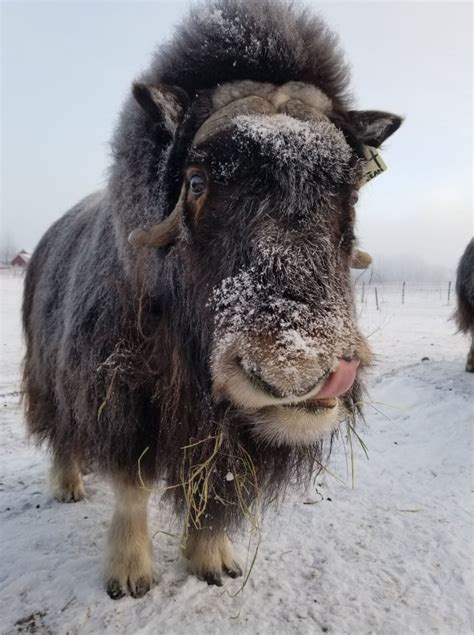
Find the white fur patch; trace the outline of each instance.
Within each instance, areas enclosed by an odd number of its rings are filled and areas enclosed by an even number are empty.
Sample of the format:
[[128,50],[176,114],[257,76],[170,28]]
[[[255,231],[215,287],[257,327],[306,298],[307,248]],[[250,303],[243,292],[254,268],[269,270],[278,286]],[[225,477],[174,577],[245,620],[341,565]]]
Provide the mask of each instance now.
[[152,86],[149,89],[154,101],[163,113],[165,120],[165,124],[170,133],[174,133],[176,129],[182,111],[182,107],[172,95],[168,93],[164,93],[157,88]]
[[251,421],[253,434],[257,437],[262,439],[271,445],[283,446],[305,446],[312,445],[335,430],[341,422],[339,404],[334,409],[321,409],[316,412],[311,411],[301,407],[276,406],[265,408],[252,416]]
[[50,471],[50,481],[53,497],[61,502],[76,502],[85,498],[86,494],[84,488],[79,466],[78,462],[74,460],[69,460],[65,461],[55,456]]
[[232,543],[224,532],[215,532],[203,529],[194,531],[187,536],[185,546],[183,550],[185,558],[189,561],[189,566],[192,571],[201,578],[210,572],[220,573],[226,570],[241,570],[235,559]]
[[116,481],[114,485],[116,501],[115,509],[108,536],[105,566],[105,576],[108,583],[112,581],[116,582],[125,593],[128,589],[133,595],[137,592],[137,587],[145,582],[147,586],[151,586],[154,575],[153,557],[147,522],[147,507],[149,492],[141,488]]

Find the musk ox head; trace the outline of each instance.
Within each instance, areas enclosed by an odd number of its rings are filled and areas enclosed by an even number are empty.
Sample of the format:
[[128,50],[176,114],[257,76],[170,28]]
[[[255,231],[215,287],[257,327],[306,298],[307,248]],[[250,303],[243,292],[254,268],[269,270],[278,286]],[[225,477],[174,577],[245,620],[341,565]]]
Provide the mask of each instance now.
[[168,262],[176,315],[184,316],[189,328],[199,340],[212,399],[237,409],[257,437],[276,445],[310,445],[349,416],[358,398],[358,375],[370,361],[370,350],[356,323],[350,273],[352,259],[359,268],[368,262],[354,247],[355,201],[364,175],[364,146],[378,147],[402,122],[397,116],[379,112],[334,112],[331,100],[314,86],[294,81],[281,86],[241,80],[198,95],[191,100],[181,89],[159,86],[135,85],[135,96],[147,113],[169,131],[172,139],[163,182],[169,209],[157,226],[133,231],[129,239],[133,245],[162,250],[162,257]]

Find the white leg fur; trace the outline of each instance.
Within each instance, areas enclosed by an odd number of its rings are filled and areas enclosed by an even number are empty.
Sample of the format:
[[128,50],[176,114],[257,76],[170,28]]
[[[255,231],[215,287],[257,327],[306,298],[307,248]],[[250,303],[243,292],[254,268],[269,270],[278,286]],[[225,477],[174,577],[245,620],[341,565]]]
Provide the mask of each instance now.
[[200,530],[192,530],[187,537],[185,546],[183,551],[185,556],[189,561],[189,565],[192,571],[200,578],[204,580],[209,584],[222,585],[221,574],[225,573],[232,577],[237,577],[242,575],[242,571],[234,556],[234,552],[232,544],[226,534],[222,531],[216,532],[205,529]]
[[116,479],[113,483],[115,493],[116,505],[108,537],[105,572],[108,595],[113,599],[118,599],[129,593],[134,597],[142,597],[150,588],[154,577],[152,547],[148,531],[147,518],[147,506],[149,493],[138,486]]
[[55,498],[62,502],[76,502],[85,498],[85,492],[79,467],[79,462],[72,458],[61,457],[56,454],[53,460],[50,471],[50,478],[52,493]]

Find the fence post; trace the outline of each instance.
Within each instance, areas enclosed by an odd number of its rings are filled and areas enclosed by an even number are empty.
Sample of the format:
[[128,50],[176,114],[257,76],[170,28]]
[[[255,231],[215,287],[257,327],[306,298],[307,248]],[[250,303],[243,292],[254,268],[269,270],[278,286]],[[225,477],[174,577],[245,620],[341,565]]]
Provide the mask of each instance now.
[[448,307],[450,304],[451,286],[451,281],[449,281],[448,286],[448,290],[447,301]]
[[363,282],[362,287],[361,300],[361,304],[365,303],[364,302],[365,292],[365,282]]
[[376,306],[377,310],[379,310],[378,293],[376,286],[374,289],[375,295]]
[[405,298],[405,285],[406,285],[405,281],[403,281],[402,286],[402,304],[404,304]]

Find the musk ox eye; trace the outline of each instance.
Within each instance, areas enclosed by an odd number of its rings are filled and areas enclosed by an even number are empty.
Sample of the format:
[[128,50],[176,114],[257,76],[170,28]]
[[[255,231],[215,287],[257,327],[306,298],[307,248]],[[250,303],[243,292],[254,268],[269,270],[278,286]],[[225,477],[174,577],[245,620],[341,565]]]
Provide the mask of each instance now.
[[194,173],[190,178],[189,184],[191,193],[195,195],[200,195],[205,191],[206,187],[206,181],[205,176],[199,173]]

